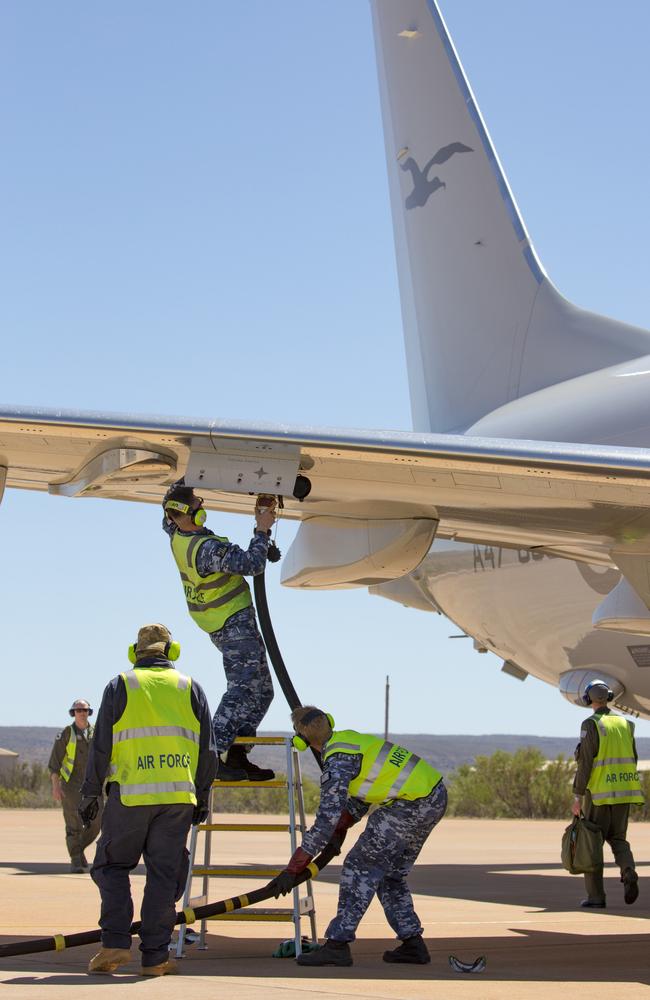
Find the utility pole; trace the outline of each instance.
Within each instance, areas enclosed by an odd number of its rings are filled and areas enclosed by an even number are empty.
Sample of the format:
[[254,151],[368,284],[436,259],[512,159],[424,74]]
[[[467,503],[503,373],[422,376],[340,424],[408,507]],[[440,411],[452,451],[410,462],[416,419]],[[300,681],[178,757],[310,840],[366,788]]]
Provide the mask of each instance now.
[[385,691],[385,715],[384,738],[386,742],[388,740],[389,724],[389,694],[390,690],[389,677],[387,674],[386,678]]

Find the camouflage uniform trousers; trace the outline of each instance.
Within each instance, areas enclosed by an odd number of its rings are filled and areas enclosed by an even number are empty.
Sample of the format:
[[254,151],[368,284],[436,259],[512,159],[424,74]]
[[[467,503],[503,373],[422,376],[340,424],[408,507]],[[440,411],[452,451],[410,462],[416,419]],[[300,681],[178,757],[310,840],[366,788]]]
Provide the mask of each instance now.
[[233,615],[221,630],[210,634],[211,640],[222,653],[227,684],[227,688],[215,712],[212,723],[216,746],[219,753],[227,752],[236,736],[254,736],[273,699],[273,685],[267,662],[264,644],[258,629],[254,610],[250,607]]
[[396,800],[392,806],[382,806],[371,814],[365,830],[345,859],[341,875],[337,914],[327,928],[326,938],[349,942],[355,940],[355,932],[373,897],[377,893],[389,924],[399,938],[404,940],[422,933],[423,927],[414,909],[412,896],[406,880],[429,834],[444,815],[447,805],[447,790],[440,781],[430,794],[414,801]]

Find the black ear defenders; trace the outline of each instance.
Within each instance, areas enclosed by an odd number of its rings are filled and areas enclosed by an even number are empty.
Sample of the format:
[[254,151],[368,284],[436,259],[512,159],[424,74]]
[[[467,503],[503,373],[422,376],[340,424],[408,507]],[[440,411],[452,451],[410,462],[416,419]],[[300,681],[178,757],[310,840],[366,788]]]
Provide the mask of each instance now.
[[[334,731],[335,726],[334,718],[331,714],[322,712],[320,709],[314,709],[301,719],[300,726],[304,726],[320,717],[325,717]],[[292,744],[295,749],[300,751],[304,751],[311,745],[304,735],[297,733],[292,740]]]
[[[178,659],[180,655],[180,643],[172,640],[166,643],[164,648],[163,655],[172,662]],[[137,642],[128,646],[128,659],[131,664],[136,664],[137,660]]]
[[[75,715],[75,710],[74,706],[69,709],[69,714],[73,719]],[[93,712],[93,709],[89,707],[88,710],[88,717],[92,716]]]
[[607,688],[607,702],[611,702],[614,697],[614,693],[605,682],[599,679],[595,679],[588,684],[583,695],[582,700],[585,705],[588,706],[592,704],[592,700],[590,694],[591,689],[596,686]]

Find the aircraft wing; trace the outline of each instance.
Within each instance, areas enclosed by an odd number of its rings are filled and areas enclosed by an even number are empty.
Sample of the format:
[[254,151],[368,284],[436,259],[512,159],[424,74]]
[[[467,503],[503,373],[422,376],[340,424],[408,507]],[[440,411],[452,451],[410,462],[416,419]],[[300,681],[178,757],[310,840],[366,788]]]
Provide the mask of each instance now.
[[[425,525],[441,537],[520,548],[540,547],[549,553],[594,562],[611,563],[610,552],[623,546],[641,551],[650,532],[650,450],[392,431],[344,430],[105,413],[0,407],[0,496],[2,487],[46,491],[59,497],[88,497],[159,503],[168,485],[182,475],[203,496],[208,509],[251,514],[257,492],[283,494],[286,517],[322,526]],[[302,502],[291,496],[296,475],[308,477],[312,490]],[[379,567],[371,582],[399,574]]]

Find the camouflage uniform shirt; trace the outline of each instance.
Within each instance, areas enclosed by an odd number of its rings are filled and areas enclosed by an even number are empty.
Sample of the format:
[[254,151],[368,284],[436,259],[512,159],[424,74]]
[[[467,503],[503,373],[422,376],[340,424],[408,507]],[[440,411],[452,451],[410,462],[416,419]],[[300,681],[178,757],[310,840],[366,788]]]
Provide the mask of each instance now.
[[168,517],[163,517],[163,530],[172,538],[177,531],[182,535],[197,535],[204,536],[209,540],[203,543],[199,547],[196,559],[196,569],[200,576],[204,577],[220,572],[245,576],[255,576],[263,572],[265,568],[269,541],[269,537],[265,531],[256,531],[246,551],[236,544],[219,539],[210,529],[203,528],[198,532],[182,532]]
[[359,774],[363,758],[359,755],[335,753],[328,758],[321,777],[321,793],[319,806],[314,824],[303,838],[302,849],[313,857],[321,851],[329,841],[344,809],[350,813],[356,821],[360,820],[369,809],[369,805],[359,798],[347,796],[349,785]]

